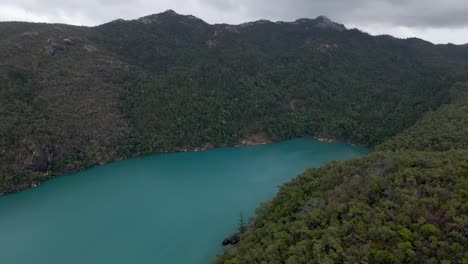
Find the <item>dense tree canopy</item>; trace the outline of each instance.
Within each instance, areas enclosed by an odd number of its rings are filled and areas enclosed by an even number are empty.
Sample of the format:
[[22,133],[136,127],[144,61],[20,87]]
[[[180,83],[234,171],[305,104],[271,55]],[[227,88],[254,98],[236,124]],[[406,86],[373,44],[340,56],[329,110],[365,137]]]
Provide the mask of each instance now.
[[[278,195],[258,208],[256,217],[246,231],[239,233],[240,241],[236,246],[227,248],[224,254],[217,259],[215,263],[402,263],[461,263],[468,260],[468,219],[467,215],[468,187],[468,107],[468,97],[454,99],[454,102],[426,115],[412,127],[380,145],[366,157],[339,163],[332,163],[322,168],[308,170],[291,182],[282,186]],[[456,90],[468,92],[468,85],[458,85]]]

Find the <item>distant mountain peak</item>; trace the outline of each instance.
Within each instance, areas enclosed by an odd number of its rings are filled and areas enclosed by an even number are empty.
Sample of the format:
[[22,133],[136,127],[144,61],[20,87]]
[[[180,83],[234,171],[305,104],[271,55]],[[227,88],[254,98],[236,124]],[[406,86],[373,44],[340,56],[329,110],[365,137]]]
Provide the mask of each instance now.
[[320,15],[322,16],[318,16],[316,19],[316,20],[321,21],[327,22],[330,23],[334,23],[330,18],[324,15]]
[[159,22],[161,18],[171,16],[176,16],[180,15],[173,10],[171,9],[168,10],[161,13],[153,14],[139,18],[136,20],[145,24],[149,24],[157,22]]
[[199,21],[204,23],[204,21],[194,16],[190,15],[182,15],[178,13],[171,9],[170,9],[160,13],[154,14],[142,17],[136,20],[145,24],[158,23],[159,23],[164,19],[177,17],[189,19]]
[[[342,31],[347,29],[343,24],[337,23],[332,20],[327,16],[321,15],[314,19],[306,18],[302,18],[298,19],[293,22],[286,22],[282,21],[272,22],[272,21],[263,19],[255,21],[242,23],[237,25],[221,24],[219,25],[224,25],[232,29],[235,28],[239,29],[246,28],[257,25],[268,24],[303,24],[306,28],[314,27],[322,29]],[[190,24],[194,23],[198,25],[207,24],[206,22],[199,18],[192,15],[186,15],[180,14],[173,10],[170,9],[163,12],[144,16],[134,20],[140,22],[144,24],[157,24],[170,22],[173,23],[179,23]],[[109,23],[122,22],[126,20],[121,19],[117,19]]]
[[342,24],[336,23],[326,16],[321,15],[323,16],[319,16],[315,19],[303,18],[298,19],[293,23],[300,23],[298,24],[307,23],[314,24],[315,27],[323,29],[329,29],[341,31],[346,30],[346,27]]
[[114,23],[125,22],[127,21],[121,18],[119,18],[114,20],[113,20],[108,23]]
[[160,14],[173,15],[180,15],[178,13],[171,9],[169,9],[165,11]]
[[262,19],[260,20],[250,22],[246,22],[238,25],[236,25],[236,27],[240,27],[242,28],[249,27],[255,25],[265,24],[274,23],[268,20]]
[[342,24],[336,23],[326,16],[322,15],[323,16],[319,16],[314,20],[317,22],[316,26],[320,28],[327,29],[332,29],[342,31],[342,30],[346,30],[346,27]]

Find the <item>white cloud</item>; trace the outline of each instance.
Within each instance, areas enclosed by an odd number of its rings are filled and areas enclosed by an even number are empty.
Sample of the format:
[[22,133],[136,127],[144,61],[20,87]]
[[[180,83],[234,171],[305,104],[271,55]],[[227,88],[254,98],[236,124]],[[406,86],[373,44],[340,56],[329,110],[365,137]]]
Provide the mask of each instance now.
[[463,44],[468,43],[468,28],[424,28],[401,26],[396,26],[385,24],[352,24],[347,26],[350,28],[357,28],[365,32],[369,33],[373,35],[391,35],[395,37],[402,38],[408,38],[415,37],[423,39],[432,42],[436,44],[445,44],[449,43],[456,44]]
[[59,9],[55,10],[55,13],[43,13],[30,11],[26,9],[14,5],[8,4],[0,4],[0,21],[25,21],[36,22],[57,23],[61,23],[77,25],[92,25],[97,23],[90,18],[78,13],[68,12],[64,10]]
[[0,4],[0,19],[3,21],[29,21],[46,22],[50,22],[49,18],[47,16],[41,15],[31,12],[29,12],[19,7],[12,5],[10,5]]
[[356,27],[372,34],[389,34],[401,38],[416,37],[428,40],[435,43],[446,43],[451,42],[457,44],[468,43],[468,21],[465,17],[468,11],[468,0],[347,0],[346,2],[334,0],[323,1],[309,0],[158,0],[154,1],[146,0],[0,0],[0,21],[21,21],[61,23],[92,26],[101,24],[118,18],[131,19],[172,9],[183,14],[192,14],[210,23],[227,23],[236,24],[259,19],[282,20],[289,21],[304,17],[314,18],[319,15],[326,15],[333,19],[343,23],[348,27]]

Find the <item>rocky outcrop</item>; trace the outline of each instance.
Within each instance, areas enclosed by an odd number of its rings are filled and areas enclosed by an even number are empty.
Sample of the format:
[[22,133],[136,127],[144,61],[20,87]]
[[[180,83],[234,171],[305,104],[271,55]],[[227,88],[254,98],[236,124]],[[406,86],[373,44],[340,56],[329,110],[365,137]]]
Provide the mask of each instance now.
[[193,151],[201,151],[213,149],[216,147],[212,144],[210,143],[206,143],[204,144],[200,147],[195,148]]
[[334,51],[338,49],[338,45],[334,43],[321,43],[317,49],[317,50],[323,53],[328,53]]
[[346,30],[346,27],[342,24],[337,23],[332,21],[332,20],[325,16],[320,16],[315,19],[304,18],[298,19],[295,21],[291,23],[296,24],[298,24],[311,25],[317,28],[324,29],[328,29],[340,31]]
[[350,145],[353,146],[359,146],[361,145],[352,142],[348,140],[344,140],[336,137],[318,136],[315,136],[312,138],[321,142],[333,143],[336,142],[345,142]]
[[17,166],[21,168],[35,172],[46,173],[48,172],[52,163],[54,159],[59,157],[63,155],[63,149],[58,145],[48,144],[41,147],[37,148],[33,145],[25,146],[25,148],[17,158]]
[[179,17],[187,19],[192,21],[205,23],[204,21],[194,16],[190,15],[181,15],[177,13],[173,10],[167,10],[167,11],[160,13],[142,17],[135,20],[145,24],[151,24],[155,23],[157,24],[162,22],[166,19],[173,17]]
[[64,40],[63,38],[63,43],[67,46],[71,46],[75,44],[71,39],[67,38],[65,38]]
[[125,22],[127,21],[121,18],[117,19],[116,19],[108,23],[116,23]]
[[245,28],[257,25],[268,24],[273,23],[273,22],[268,20],[262,19],[263,20],[259,20],[252,22],[248,22],[237,25],[237,27],[241,28]]
[[327,143],[339,142],[340,140],[336,138],[330,137],[321,136],[317,136],[313,138],[321,142],[329,142]]
[[271,143],[271,140],[269,140],[267,135],[264,133],[255,133],[257,134],[252,134],[247,136],[243,139],[240,142],[237,146],[253,146],[266,144]]
[[332,20],[325,16],[320,16],[315,19],[315,20],[317,23],[315,26],[322,29],[329,29],[341,31],[346,30],[346,28],[344,25],[333,22]]
[[51,55],[55,55],[59,53],[61,53],[65,51],[65,47],[57,43],[52,43],[51,45],[45,46],[45,48],[44,49],[47,54]]
[[83,47],[83,49],[84,49],[89,52],[93,52],[97,51],[97,48],[93,45],[89,44],[85,44]]
[[206,43],[207,47],[209,48],[213,48],[217,46],[218,42],[215,40],[208,40]]
[[291,110],[295,111],[299,111],[303,109],[304,107],[304,100],[298,99],[292,99],[289,104]]
[[226,238],[222,241],[222,245],[224,246],[235,245],[240,241],[240,238],[238,234],[235,234],[231,236]]

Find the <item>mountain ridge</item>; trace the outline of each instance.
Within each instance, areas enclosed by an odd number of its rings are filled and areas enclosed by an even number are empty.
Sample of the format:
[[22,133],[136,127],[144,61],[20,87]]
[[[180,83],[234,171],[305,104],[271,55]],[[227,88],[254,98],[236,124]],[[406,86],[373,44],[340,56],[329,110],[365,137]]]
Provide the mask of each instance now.
[[260,19],[255,21],[239,23],[240,24],[218,23],[207,23],[202,19],[192,15],[188,15],[180,14],[173,10],[170,9],[163,12],[153,14],[144,16],[139,18],[127,20],[120,18],[111,21],[94,27],[98,27],[104,25],[108,23],[119,22],[138,21],[144,23],[157,23],[161,19],[172,17],[183,18],[187,18],[201,22],[208,25],[214,26],[223,25],[237,27],[242,27],[248,25],[267,23],[282,24],[291,24],[305,22],[309,23],[312,22],[316,23],[318,27],[333,29],[342,30],[346,29],[344,25],[335,22],[326,16],[322,15],[319,16],[314,19],[312,18],[300,18],[293,21],[273,21],[265,19]]
[[[171,9],[162,12],[144,16],[134,19],[126,19],[118,18],[105,23],[93,26],[75,25],[67,24],[63,23],[45,22],[10,21],[0,21],[0,23],[21,23],[34,24],[57,25],[73,27],[94,28],[98,28],[107,24],[137,21],[150,21],[149,18],[154,17],[168,16],[183,18],[188,18],[192,20],[197,20],[207,25],[214,26],[239,27],[241,26],[259,24],[267,22],[274,24],[295,24],[303,22],[309,22],[328,21],[329,27],[325,26],[325,28],[340,30],[361,30],[358,28],[348,28],[343,24],[334,21],[324,15],[320,15],[315,18],[299,18],[293,21],[273,21],[265,19],[260,19],[255,21],[245,22],[237,24],[221,23],[207,23],[202,19],[192,15],[188,15],[180,14]],[[386,34],[378,34],[374,37],[389,37],[400,40],[410,40],[412,39],[427,42],[433,45],[438,45],[445,46],[450,45],[461,46],[468,46],[468,44],[454,44],[450,43],[442,44],[436,44],[424,39],[416,37],[401,38]],[[333,23],[331,26],[329,22]]]

